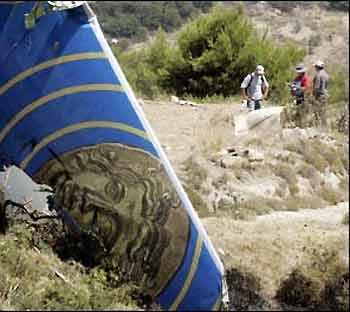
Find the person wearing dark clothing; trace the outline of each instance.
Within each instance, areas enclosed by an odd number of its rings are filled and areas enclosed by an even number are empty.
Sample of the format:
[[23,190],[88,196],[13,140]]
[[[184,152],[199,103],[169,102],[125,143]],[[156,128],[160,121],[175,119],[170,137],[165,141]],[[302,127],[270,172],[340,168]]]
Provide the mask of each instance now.
[[307,73],[306,71],[307,71],[306,67],[301,63],[296,66],[295,70],[297,74],[297,75],[292,84],[295,89],[296,104],[298,105],[304,103],[305,99],[305,93],[311,91],[312,85],[312,81],[310,77]]
[[327,126],[326,115],[326,110],[328,94],[328,85],[329,77],[327,73],[324,68],[324,63],[321,61],[317,61],[314,65],[316,73],[313,79],[313,94],[315,101],[314,106],[314,110],[315,116],[318,122],[320,122],[322,126]]

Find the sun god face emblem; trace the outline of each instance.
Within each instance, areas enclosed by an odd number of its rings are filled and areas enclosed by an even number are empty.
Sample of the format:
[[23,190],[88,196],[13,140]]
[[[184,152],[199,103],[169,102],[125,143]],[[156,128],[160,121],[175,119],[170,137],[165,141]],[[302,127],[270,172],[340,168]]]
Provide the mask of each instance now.
[[37,182],[49,185],[55,190],[55,197],[61,208],[68,212],[79,224],[82,229],[89,230],[92,225],[96,234],[106,248],[108,255],[108,260],[131,280],[144,287],[149,295],[155,296],[164,288],[180,266],[185,253],[189,234],[189,218],[175,190],[158,159],[141,150],[116,143],[108,143],[83,148],[60,155],[60,160],[51,160],[33,177]]

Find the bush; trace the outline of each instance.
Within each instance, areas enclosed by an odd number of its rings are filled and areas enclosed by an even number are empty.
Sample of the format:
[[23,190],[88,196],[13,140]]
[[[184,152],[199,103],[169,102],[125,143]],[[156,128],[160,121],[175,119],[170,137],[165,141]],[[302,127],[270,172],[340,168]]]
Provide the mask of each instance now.
[[[226,97],[239,93],[241,81],[249,73],[253,72],[258,63],[265,65],[266,69],[266,76],[269,82],[272,95],[279,98],[289,93],[285,82],[292,78],[293,73],[290,69],[295,63],[303,58],[306,52],[292,44],[287,44],[283,47],[279,47],[265,38],[259,38],[253,27],[248,21],[242,7],[233,9],[220,10],[216,9],[210,14],[201,16],[187,25],[180,34],[175,47],[171,48],[166,42],[164,34],[158,33],[157,38],[154,43],[143,51],[134,54],[130,54],[126,57],[120,56],[121,63],[130,77],[130,84],[138,90],[144,90],[135,83],[141,79],[151,81],[162,90],[184,97],[191,96],[203,98],[208,96],[221,95]],[[147,72],[148,76],[139,77],[140,72]],[[129,66],[130,61],[134,66]],[[142,71],[139,67],[145,67]]]
[[296,307],[303,310],[328,311],[349,311],[349,266],[340,255],[336,248],[325,246],[317,246],[311,249],[312,254],[310,259],[303,259],[294,269],[280,284],[275,297],[280,304],[283,310],[295,310]]
[[288,44],[283,48],[275,46],[271,41],[258,37],[253,27],[249,22],[242,7],[228,10],[215,10],[211,15],[203,16],[188,24],[179,36],[178,45],[178,62],[174,63],[176,67],[169,67],[169,74],[168,88],[179,95],[190,94],[201,97],[217,94],[228,96],[239,92],[242,79],[249,73],[253,71],[257,63],[266,65],[266,75],[271,85],[272,92],[280,96],[284,89],[284,82],[288,80],[291,66],[305,55],[305,51],[298,49],[294,46]]
[[149,49],[139,51],[125,52],[124,53],[118,48],[114,49],[114,53],[116,54],[128,81],[136,93],[144,96],[144,97],[152,99],[158,96],[162,93],[161,86],[161,82],[167,74],[166,70],[164,68],[166,63],[168,62],[170,50],[166,43],[164,30],[159,29],[157,33],[155,41]]
[[319,287],[317,282],[316,282],[311,278],[306,275],[298,269],[294,269],[291,273],[281,284],[276,294],[276,299],[283,305],[293,306],[298,307],[307,307],[312,308],[316,303],[316,299],[318,295],[317,291]]
[[228,307],[230,311],[249,311],[268,310],[268,305],[262,294],[261,280],[253,274],[244,269],[230,268],[226,272],[226,277],[228,288],[229,296],[231,300]]
[[342,108],[344,105],[347,106],[349,105],[349,66],[346,67],[342,66],[336,66],[330,70],[329,93],[330,95],[329,99],[329,103],[333,106]]
[[342,11],[349,12],[349,1],[328,1],[328,5],[329,9],[338,11]]

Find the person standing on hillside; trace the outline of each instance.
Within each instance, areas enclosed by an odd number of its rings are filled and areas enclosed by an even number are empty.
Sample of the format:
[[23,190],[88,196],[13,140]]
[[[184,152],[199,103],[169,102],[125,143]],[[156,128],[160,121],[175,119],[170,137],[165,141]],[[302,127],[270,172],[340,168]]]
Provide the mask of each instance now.
[[316,73],[313,79],[313,95],[315,100],[314,103],[314,111],[316,119],[320,122],[322,126],[327,126],[326,115],[326,107],[328,95],[328,85],[329,77],[327,73],[324,68],[324,63],[319,60],[314,65]]
[[295,68],[296,73],[297,75],[295,79],[293,80],[292,85],[293,90],[292,92],[295,97],[297,106],[298,105],[303,104],[305,100],[305,94],[307,93],[311,93],[312,89],[312,82],[311,77],[307,74],[307,70],[303,63],[299,63]]
[[306,97],[310,95],[312,91],[312,81],[311,77],[307,74],[307,70],[303,63],[298,63],[295,68],[296,76],[292,83],[289,83],[291,90],[292,95],[295,99],[295,103],[296,105],[294,109],[295,111],[295,116],[294,118],[296,126],[301,128],[305,127],[308,117],[309,113],[309,101],[306,101]]
[[255,72],[251,73],[246,76],[241,84],[241,92],[243,100],[247,100],[247,106],[250,111],[260,109],[262,105],[262,101],[267,99],[269,89],[269,85],[264,75],[264,67],[261,65],[257,65]]

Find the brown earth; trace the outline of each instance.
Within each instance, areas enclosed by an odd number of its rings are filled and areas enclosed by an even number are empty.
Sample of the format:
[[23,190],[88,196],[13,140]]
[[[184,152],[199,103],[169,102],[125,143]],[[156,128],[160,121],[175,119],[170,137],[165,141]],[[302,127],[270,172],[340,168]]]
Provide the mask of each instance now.
[[[278,207],[273,208],[274,212],[261,212],[259,216],[250,215],[242,221],[226,212],[220,214],[220,207],[215,209],[213,202],[215,192],[223,197],[232,192],[237,192],[248,199],[253,194],[259,194],[263,197],[269,194],[268,190],[280,181],[269,171],[265,171],[265,176],[254,173],[238,182],[227,169],[213,164],[212,157],[227,147],[247,147],[252,140],[264,151],[265,162],[259,168],[267,167],[268,162],[273,160],[271,155],[283,154],[285,141],[292,141],[286,134],[303,133],[310,139],[314,136],[332,136],[317,129],[302,130],[298,129],[285,130],[284,136],[276,129],[261,129],[247,135],[238,137],[234,135],[234,117],[241,113],[239,103],[202,105],[194,107],[186,105],[179,105],[167,101],[159,102],[143,101],[142,107],[176,172],[184,184],[191,184],[188,180],[189,171],[184,170],[186,162],[190,157],[193,163],[199,166],[197,176],[206,171],[199,192],[203,200],[209,207],[209,213],[201,219],[226,268],[234,281],[241,280],[232,293],[235,297],[231,308],[240,309],[280,309],[283,303],[277,301],[275,297],[282,284],[296,268],[302,268],[309,272],[310,263],[318,263],[321,269],[317,272],[320,285],[326,283],[328,269],[341,263],[341,268],[349,268],[349,227],[343,224],[344,215],[349,211],[348,202],[333,205],[320,198],[320,209],[304,209],[303,202],[296,203],[293,211],[279,211]],[[210,183],[225,173],[229,175],[223,183],[214,187]],[[326,174],[322,177],[327,185],[331,179]],[[311,307],[303,305],[298,307],[306,310]],[[288,310],[297,308],[289,306]],[[304,287],[300,293],[306,292]],[[235,184],[232,188],[226,186]],[[293,160],[298,159],[295,154]],[[259,207],[258,201],[254,204]],[[300,188],[304,188],[302,182]]]

